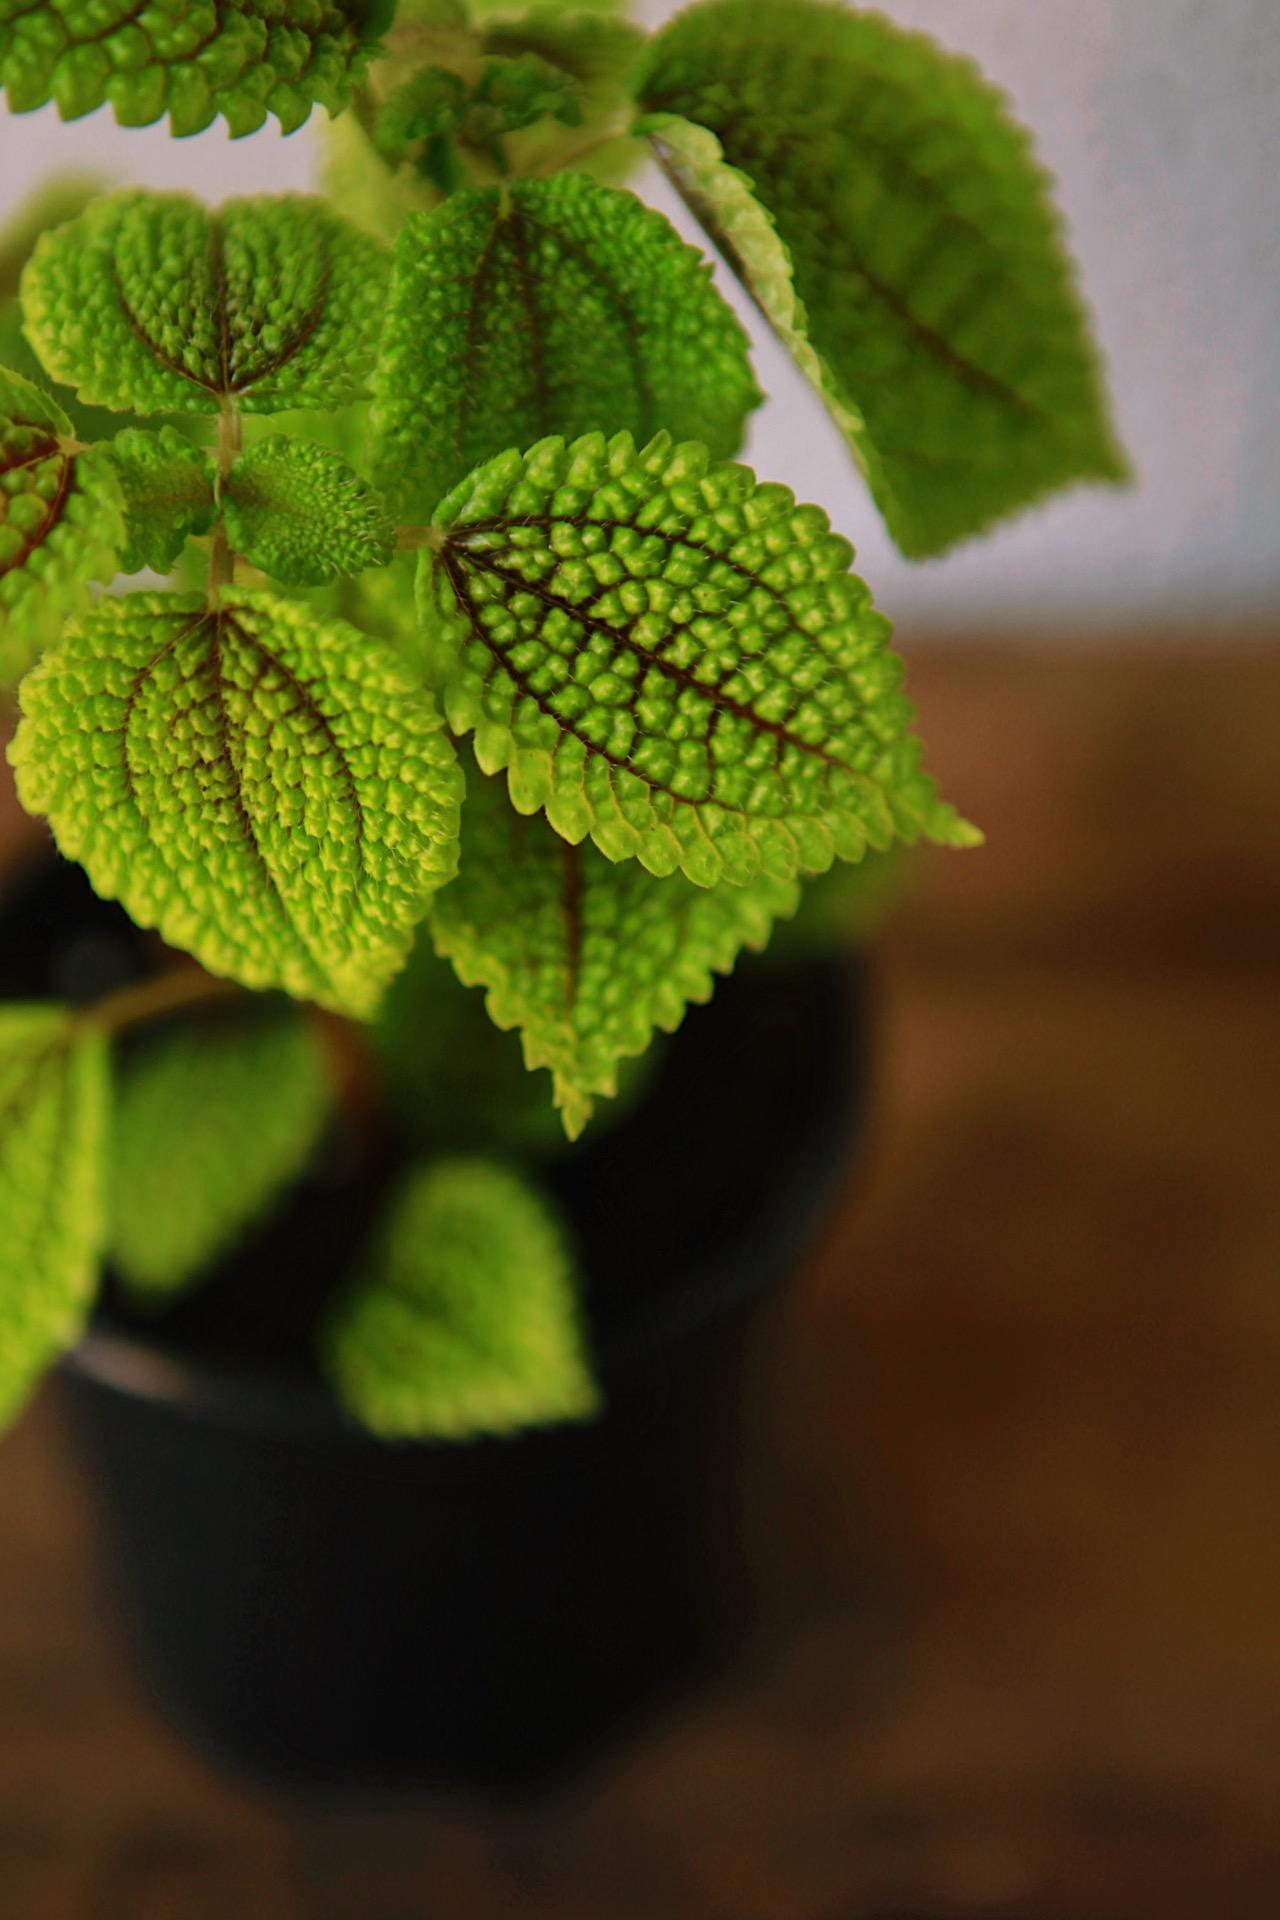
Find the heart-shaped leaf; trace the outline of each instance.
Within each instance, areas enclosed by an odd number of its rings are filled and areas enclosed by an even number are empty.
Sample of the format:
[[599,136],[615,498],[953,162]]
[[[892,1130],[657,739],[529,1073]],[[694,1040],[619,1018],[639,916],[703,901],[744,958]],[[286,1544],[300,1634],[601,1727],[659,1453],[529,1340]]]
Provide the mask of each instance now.
[[0,1241],[0,1423],[7,1422],[20,1408],[44,1369],[78,1338],[93,1300],[103,1235],[103,1167],[107,1116],[108,1064],[105,1038],[77,1025],[66,1009],[54,1005],[0,1006],[0,1212],[5,1229]]
[[244,413],[338,407],[365,396],[384,308],[388,259],[380,245],[335,216],[319,201],[293,195],[233,201],[213,212],[186,196],[128,191],[97,199],[80,217],[42,236],[21,279],[26,330],[48,373],[94,405],[138,413],[216,413],[231,403]]
[[590,1417],[599,1405],[583,1346],[573,1267],[561,1231],[546,1202],[514,1173],[484,1161],[447,1161],[411,1174],[396,1202],[367,1269],[335,1311],[324,1334],[325,1358],[339,1395],[360,1421],[386,1438],[460,1440]]

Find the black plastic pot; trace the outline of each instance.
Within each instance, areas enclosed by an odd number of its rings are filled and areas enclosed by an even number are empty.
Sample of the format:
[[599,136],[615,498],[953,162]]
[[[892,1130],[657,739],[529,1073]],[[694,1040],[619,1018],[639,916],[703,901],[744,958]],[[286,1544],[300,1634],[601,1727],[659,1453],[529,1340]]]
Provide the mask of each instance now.
[[[864,1088],[862,983],[847,965],[806,963],[785,971],[745,967],[685,1022],[645,1095],[622,1125],[575,1150],[551,1175],[577,1236],[588,1281],[588,1315],[607,1411],[593,1424],[468,1445],[383,1445],[345,1422],[317,1380],[267,1364],[219,1362],[200,1350],[199,1326],[146,1332],[103,1317],[63,1373],[74,1429],[101,1496],[111,1572],[144,1664],[167,1705],[201,1739],[241,1768],[298,1787],[403,1787],[429,1781],[520,1782],[566,1763],[730,1644],[745,1598],[732,1554],[735,1439],[743,1344],[756,1305],[786,1276],[818,1228],[852,1149]],[[307,1254],[284,1221],[244,1256],[257,1295],[283,1285]]]

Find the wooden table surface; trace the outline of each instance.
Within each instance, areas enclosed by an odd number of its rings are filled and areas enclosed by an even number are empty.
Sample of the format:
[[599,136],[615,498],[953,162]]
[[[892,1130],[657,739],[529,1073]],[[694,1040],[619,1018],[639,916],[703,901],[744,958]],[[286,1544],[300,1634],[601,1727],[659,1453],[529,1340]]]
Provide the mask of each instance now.
[[274,1803],[210,1771],[155,1718],[116,1647],[94,1583],[90,1517],[45,1399],[0,1449],[0,1915],[9,1920],[769,1920],[1274,1920],[1280,1904],[1280,650],[1149,640],[1142,645],[917,648],[911,679],[949,793],[990,832],[985,853],[931,860],[920,892],[881,945],[878,1117],[868,1154],[761,1350],[747,1475],[759,1524],[763,1630],[733,1681],[670,1716],[599,1773],[540,1803],[497,1811],[444,1802],[325,1816]]

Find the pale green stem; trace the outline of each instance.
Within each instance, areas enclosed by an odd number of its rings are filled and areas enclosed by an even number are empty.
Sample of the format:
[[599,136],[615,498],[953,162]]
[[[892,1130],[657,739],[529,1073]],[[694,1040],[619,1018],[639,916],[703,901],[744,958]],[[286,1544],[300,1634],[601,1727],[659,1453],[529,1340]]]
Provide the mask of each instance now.
[[247,991],[233,981],[208,975],[203,969],[193,966],[179,968],[122,988],[105,996],[76,1015],[76,1024],[86,1029],[114,1034],[195,1006],[241,994]]
[[243,441],[241,416],[229,395],[224,400],[218,418],[217,461],[217,495],[219,511],[211,541],[208,584],[209,604],[216,607],[223,588],[233,583],[236,557],[230,548],[221,509],[223,488],[242,449]]

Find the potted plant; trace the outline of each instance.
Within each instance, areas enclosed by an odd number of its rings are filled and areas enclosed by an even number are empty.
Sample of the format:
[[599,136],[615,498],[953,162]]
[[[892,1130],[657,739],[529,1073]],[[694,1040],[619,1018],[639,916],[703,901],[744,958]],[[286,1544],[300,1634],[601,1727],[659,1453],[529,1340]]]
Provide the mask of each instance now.
[[794,932],[782,962],[712,985],[780,928],[820,926],[907,842],[976,843],[925,773],[888,626],[826,514],[733,460],[758,395],[746,335],[701,253],[621,183],[651,156],[823,397],[899,547],[929,557],[1068,482],[1122,478],[1095,355],[1044,177],[1004,103],[969,64],[877,15],[815,0],[702,0],[648,38],[608,6],[311,0],[103,7],[62,0],[0,19],[0,74],[15,112],[45,104],[193,133],[221,117],[235,134],[335,114],[326,198],[263,195],[210,210],[180,195],[57,188],[11,233],[0,268],[0,663],[21,711],[9,751],[22,807],[47,823],[63,860],[25,873],[10,898],[0,1012],[0,1409],[9,1417],[62,1354],[154,1667],[206,1736],[290,1777],[389,1778],[538,1766],[614,1716],[695,1641],[739,1327],[818,1217],[859,1108],[858,1020],[844,973]]

